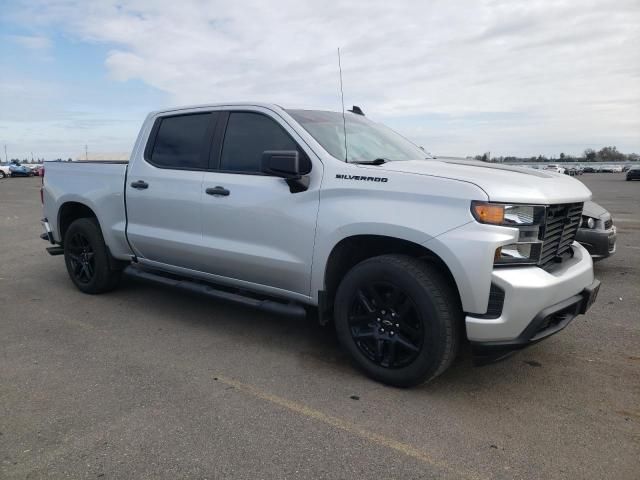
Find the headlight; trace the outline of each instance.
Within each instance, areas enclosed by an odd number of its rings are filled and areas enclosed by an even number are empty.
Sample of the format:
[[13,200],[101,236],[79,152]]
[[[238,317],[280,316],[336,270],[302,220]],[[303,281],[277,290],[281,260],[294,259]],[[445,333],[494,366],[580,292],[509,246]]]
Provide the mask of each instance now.
[[585,228],[594,229],[596,225],[596,222],[594,218],[586,216],[582,216],[581,227],[581,228]]
[[471,203],[471,210],[473,215],[478,222],[483,223],[506,226],[539,225],[544,218],[545,212],[545,207],[536,205],[515,205],[474,201]]
[[538,205],[505,204],[473,201],[471,205],[471,211],[475,219],[481,223],[517,228],[519,231],[517,243],[501,246],[495,251],[494,264],[498,265],[521,264],[536,264],[540,256],[542,245],[540,237],[540,225],[544,222],[545,214],[545,207]]

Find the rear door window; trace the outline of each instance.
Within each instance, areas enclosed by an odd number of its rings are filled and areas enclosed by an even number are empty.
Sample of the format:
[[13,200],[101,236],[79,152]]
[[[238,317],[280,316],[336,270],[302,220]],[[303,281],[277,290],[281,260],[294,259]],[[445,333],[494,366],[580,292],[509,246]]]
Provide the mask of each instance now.
[[208,156],[211,134],[218,115],[217,111],[204,113],[162,117],[156,127],[157,131],[152,150],[147,159],[154,165],[162,168],[199,170],[208,168]]

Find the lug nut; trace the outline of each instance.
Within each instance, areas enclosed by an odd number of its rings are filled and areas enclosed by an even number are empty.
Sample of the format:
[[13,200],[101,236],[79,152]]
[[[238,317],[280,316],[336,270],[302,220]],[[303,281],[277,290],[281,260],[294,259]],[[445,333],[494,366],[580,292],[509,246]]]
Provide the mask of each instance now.
[[396,328],[399,328],[399,324],[397,323],[395,324]]
[[391,314],[394,318],[396,316],[395,312],[392,312]]
[[381,327],[380,332],[384,332],[385,331],[383,327],[382,329]]
[[386,313],[385,310],[383,310],[380,312],[384,315]]
[[390,331],[390,335],[394,335],[394,331]]

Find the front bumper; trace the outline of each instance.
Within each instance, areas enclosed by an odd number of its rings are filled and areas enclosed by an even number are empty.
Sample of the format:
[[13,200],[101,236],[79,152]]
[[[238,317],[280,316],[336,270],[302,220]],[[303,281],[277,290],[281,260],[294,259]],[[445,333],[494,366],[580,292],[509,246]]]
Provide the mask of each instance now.
[[538,341],[562,329],[577,315],[585,311],[583,297],[595,289],[596,293],[598,283],[594,280],[592,260],[587,251],[576,242],[572,245],[574,256],[560,264],[553,271],[547,271],[535,266],[525,267],[494,268],[491,282],[505,293],[501,311],[495,318],[487,318],[489,315],[467,315],[465,320],[468,339],[473,343],[475,349],[499,349],[503,350],[516,349]]
[[616,244],[617,234],[616,227],[612,226],[609,230],[588,229],[582,228],[578,230],[576,237],[576,241],[586,248],[590,255],[595,259],[602,259],[614,254],[616,250]]

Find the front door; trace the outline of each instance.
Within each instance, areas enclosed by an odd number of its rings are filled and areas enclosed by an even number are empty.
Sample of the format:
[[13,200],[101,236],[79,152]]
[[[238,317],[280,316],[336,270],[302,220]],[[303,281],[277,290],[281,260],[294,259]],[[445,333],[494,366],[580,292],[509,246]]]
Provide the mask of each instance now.
[[[205,173],[202,188],[202,208],[203,244],[206,249],[205,266],[206,272],[238,281],[247,282],[309,296],[313,249],[319,201],[319,191],[323,165],[318,161],[312,164],[307,154],[300,148],[294,131],[280,123],[266,112],[256,111],[232,111],[222,114],[221,122],[226,121],[226,128],[219,128],[220,145],[216,157],[215,169]],[[267,150],[299,150],[302,170],[310,176],[309,190],[291,194],[288,184],[281,178],[265,175],[260,172],[261,155]]]

